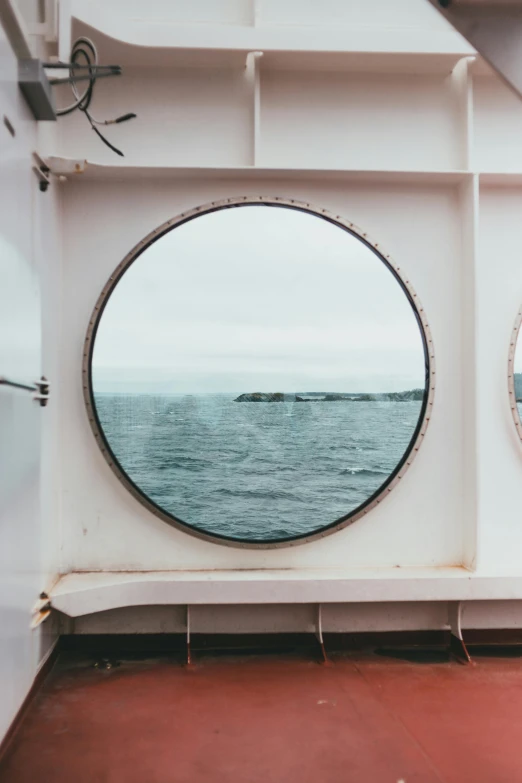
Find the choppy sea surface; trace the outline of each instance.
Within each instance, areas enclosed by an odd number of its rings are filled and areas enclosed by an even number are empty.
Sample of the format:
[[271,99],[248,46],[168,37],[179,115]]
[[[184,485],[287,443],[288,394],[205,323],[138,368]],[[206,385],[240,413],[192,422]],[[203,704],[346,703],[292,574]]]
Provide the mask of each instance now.
[[95,394],[98,416],[108,442],[120,465],[139,489],[155,503],[181,521],[210,533],[240,539],[266,541],[309,534],[349,514],[379,489],[404,455],[416,428],[421,409],[421,402],[360,402],[354,401],[318,402],[236,403],[233,394],[158,396],[147,394]]

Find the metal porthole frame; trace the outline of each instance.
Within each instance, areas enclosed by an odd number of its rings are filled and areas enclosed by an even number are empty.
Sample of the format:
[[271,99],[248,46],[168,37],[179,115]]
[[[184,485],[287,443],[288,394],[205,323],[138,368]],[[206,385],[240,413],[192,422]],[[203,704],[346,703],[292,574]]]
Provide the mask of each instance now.
[[522,306],[517,315],[511,335],[508,360],[508,378],[509,400],[510,406],[516,429],[521,440],[522,440],[522,423],[517,404],[514,379],[515,371],[515,359],[517,344],[522,323]]
[[[123,258],[109,278],[98,298],[90,318],[84,343],[82,367],[82,387],[89,422],[98,445],[106,461],[118,479],[138,502],[154,515],[175,528],[205,541],[233,547],[253,549],[270,549],[294,546],[318,540],[345,528],[365,516],[382,502],[402,479],[418,452],[430,421],[434,402],[436,372],[433,339],[424,309],[408,277],[403,275],[400,268],[380,245],[354,224],[337,214],[302,201],[280,197],[259,195],[230,198],[211,202],[186,211],[162,224],[147,235]],[[239,539],[211,533],[197,528],[172,516],[146,496],[129,477],[114,455],[106,438],[97,415],[92,385],[91,364],[97,329],[106,304],[122,276],[144,251],[157,240],[175,228],[199,216],[229,208],[235,208],[254,204],[282,207],[301,211],[324,219],[338,226],[357,238],[371,250],[392,273],[408,299],[418,323],[425,355],[425,392],[417,426],[408,447],[395,469],[373,495],[351,513],[309,534],[285,539],[262,541]]]

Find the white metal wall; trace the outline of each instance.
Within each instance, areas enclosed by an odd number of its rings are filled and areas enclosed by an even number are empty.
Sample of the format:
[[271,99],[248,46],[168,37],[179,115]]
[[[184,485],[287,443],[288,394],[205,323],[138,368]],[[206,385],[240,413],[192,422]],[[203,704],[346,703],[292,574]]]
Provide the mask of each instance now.
[[[0,116],[7,114],[16,131],[14,139],[0,123],[0,374],[34,380],[44,371],[51,380],[51,403],[42,411],[23,393],[0,391],[0,737],[13,718],[54,635],[53,626],[29,632],[30,611],[39,591],[50,586],[58,570],[230,570],[239,583],[243,569],[290,569],[302,579],[315,568],[323,575],[335,567],[357,578],[356,568],[417,568],[446,580],[446,566],[463,565],[478,575],[522,577],[522,450],[509,410],[506,367],[513,321],[522,301],[521,228],[522,192],[522,104],[482,65],[468,58],[474,53],[425,0],[324,0],[209,0],[177,1],[72,0],[60,4],[60,53],[67,58],[71,35],[94,35],[103,62],[121,62],[125,76],[99,82],[92,110],[103,119],[135,110],[138,120],[108,129],[107,134],[126,154],[122,160],[103,147],[79,113],[59,121],[55,127],[36,127],[17,90],[15,59],[0,32]],[[437,384],[433,417],[418,458],[399,487],[365,519],[319,542],[266,552],[234,549],[203,542],[166,525],[137,504],[117,481],[98,450],[86,419],[81,388],[81,353],[90,310],[109,275],[129,249],[156,225],[196,204],[243,194],[293,197],[335,211],[360,225],[392,254],[412,282],[426,308],[436,346]],[[446,607],[422,594],[420,602],[324,606],[324,630],[373,630],[437,628],[446,622]],[[266,605],[212,608],[201,605],[193,612],[194,630],[311,630],[316,622],[314,607],[275,604],[269,574],[266,579]],[[75,619],[76,632],[183,631],[185,618],[180,607],[130,608]],[[40,194],[31,170],[31,151],[92,162],[85,172]],[[520,602],[480,601],[465,607],[465,627],[520,626]],[[264,51],[256,60],[248,52]]]
[[[0,386],[0,739],[4,734],[28,692],[39,664],[53,642],[53,627],[49,626],[30,631],[31,612],[40,592],[49,587],[56,575],[56,543],[54,521],[43,511],[41,471],[42,428],[46,429],[45,415],[49,412],[33,401],[31,393]],[[0,375],[29,384],[34,383],[42,375],[42,345],[40,276],[50,257],[56,257],[57,238],[47,220],[55,210],[55,199],[39,192],[31,155],[36,146],[37,126],[19,92],[17,82],[17,63],[4,32],[0,26]],[[14,130],[13,137],[2,120],[6,117]]]
[[[138,120],[108,129],[108,136],[126,152],[122,160],[103,147],[80,114],[59,121],[57,135],[43,143],[40,152],[99,164],[59,185],[63,198],[64,259],[50,262],[54,284],[48,298],[49,344],[61,403],[54,433],[60,432],[50,477],[62,549],[61,570],[128,570],[288,568],[426,567],[465,565],[478,573],[521,576],[522,527],[517,520],[522,498],[522,454],[509,412],[506,369],[510,332],[522,295],[518,258],[522,171],[519,137],[522,109],[500,82],[467,57],[473,53],[426,2],[410,0],[391,5],[383,1],[320,4],[241,2],[177,4],[124,5],[72,2],[78,17],[73,32],[94,34],[105,62],[123,62],[126,74],[118,82],[100,81],[92,109],[101,118],[136,111]],[[81,389],[81,355],[86,327],[96,298],[114,268],[138,240],[165,220],[193,206],[224,197],[258,194],[292,197],[333,210],[360,225],[392,254],[414,285],[426,309],[436,346],[437,384],[433,417],[418,458],[400,486],[364,520],[320,542],[267,552],[231,549],[201,541],[167,526],[136,503],[114,477],[97,448],[86,418]],[[265,51],[255,64],[246,55],[250,48]],[[107,33],[88,30],[81,19]]]
[[[440,630],[448,623],[448,608],[445,602],[404,601],[400,602],[376,602],[353,604],[323,604],[321,610],[323,631],[329,633],[344,633]],[[258,605],[190,606],[191,633],[315,633],[317,629],[317,606],[308,604],[266,604]],[[182,606],[131,606],[75,617],[71,623],[70,632],[77,634],[186,633],[186,608]],[[477,601],[464,604],[462,616],[462,627],[466,629],[501,629],[522,627],[522,601]]]
[[[139,119],[109,130],[107,135],[126,152],[122,160],[101,145],[79,113],[59,121],[58,136],[45,152],[108,166],[64,182],[64,253],[61,364],[58,384],[62,394],[62,435],[59,471],[62,487],[63,571],[277,567],[441,566],[475,562],[475,519],[468,510],[474,503],[475,482],[473,446],[464,437],[466,406],[464,363],[467,336],[462,326],[462,310],[474,307],[463,284],[466,265],[461,224],[475,204],[464,183],[468,154],[466,62],[453,73],[454,65],[470,49],[429,6],[404,0],[391,19],[385,3],[374,1],[371,6],[333,2],[319,13],[313,4],[271,3],[218,4],[211,8],[224,17],[207,19],[208,3],[191,6],[199,25],[180,19],[181,5],[156,3],[136,15],[137,8],[76,3],[78,16],[110,32],[117,17],[121,39],[152,37],[158,45],[168,19],[172,47],[183,45],[177,39],[181,24],[188,37],[200,35],[200,49],[178,52],[176,64],[167,51],[128,47],[96,33],[104,58],[125,62],[125,75],[117,84],[106,79],[98,85],[92,111],[101,118],[136,110]],[[138,505],[118,483],[98,451],[86,418],[81,391],[82,344],[93,304],[115,266],[134,244],[161,222],[193,206],[220,198],[249,194],[280,195],[307,201],[345,216],[362,227],[392,254],[412,281],[426,309],[435,338],[437,361],[436,409],[419,457],[401,486],[366,519],[322,542],[269,552],[237,550],[202,542],[165,525]],[[372,41],[364,61],[335,50],[338,23],[350,30],[365,28]],[[255,21],[255,32],[271,49],[255,64],[237,49]],[[432,46],[428,61],[412,53],[412,29]],[[318,48],[305,31],[320,21],[323,28],[322,50],[302,56],[302,50]],[[214,64],[215,46],[228,47],[227,60]],[[255,5],[256,19],[234,17],[237,11]],[[76,21],[75,33],[93,33]],[[274,51],[274,39],[288,52]],[[400,50],[407,58],[389,57]]]
[[[112,183],[74,182],[65,184],[65,264],[63,364],[60,385],[63,390],[63,457],[60,470],[64,487],[64,570],[281,567],[341,567],[371,565],[437,565],[462,563],[465,556],[462,523],[464,498],[462,492],[463,446],[460,425],[463,401],[461,384],[461,273],[458,193],[452,186],[377,185],[351,182],[349,176],[345,182],[269,180],[253,185],[249,181]],[[435,338],[437,361],[436,409],[421,451],[400,486],[366,519],[319,542],[269,552],[237,550],[200,541],[168,526],[144,510],[117,481],[100,453],[88,423],[82,397],[81,365],[84,334],[97,296],[114,267],[127,251],[153,227],[190,207],[210,200],[247,193],[284,195],[323,206],[360,224],[400,262],[404,273],[412,280],[428,315]],[[87,226],[100,226],[100,230],[85,230]]]

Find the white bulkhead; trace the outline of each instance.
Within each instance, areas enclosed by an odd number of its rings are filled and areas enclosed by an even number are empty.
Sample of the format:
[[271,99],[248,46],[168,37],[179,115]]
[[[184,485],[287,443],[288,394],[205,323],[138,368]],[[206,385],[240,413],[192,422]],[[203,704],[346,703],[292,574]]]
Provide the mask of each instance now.
[[[508,361],[516,316],[522,304],[522,104],[426,0],[324,0],[178,0],[47,3],[47,17],[39,18],[29,2],[11,3],[0,39],[0,168],[0,376],[31,385],[43,375],[50,381],[50,403],[42,408],[29,392],[1,384],[0,581],[0,680],[8,695],[0,709],[0,734],[9,725],[57,633],[182,632],[190,605],[193,631],[313,631],[320,603],[324,631],[428,630],[448,625],[448,602],[463,601],[463,628],[519,627],[522,610],[522,445],[512,416],[508,380]],[[273,549],[239,548],[202,540],[166,523],[139,504],[108,466],[91,431],[81,386],[84,340],[97,298],[121,260],[156,227],[204,203],[243,197],[296,199],[355,223],[388,253],[422,300],[434,345],[435,391],[432,415],[416,459],[389,496],[356,523],[318,540]],[[68,59],[72,41],[84,35],[96,43],[100,63],[122,65],[122,77],[98,79],[92,108],[97,117],[112,118],[133,111],[137,119],[101,129],[124,156],[105,148],[80,111],[51,122],[36,122],[17,87],[16,18],[34,57]],[[31,631],[31,610],[43,591],[57,612]],[[36,172],[42,161],[49,167],[50,187],[42,193]]]

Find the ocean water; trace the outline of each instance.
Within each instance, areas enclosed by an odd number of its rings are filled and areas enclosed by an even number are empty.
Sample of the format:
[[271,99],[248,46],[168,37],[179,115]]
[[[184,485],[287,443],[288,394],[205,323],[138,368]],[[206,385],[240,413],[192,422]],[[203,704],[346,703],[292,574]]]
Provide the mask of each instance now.
[[182,522],[210,533],[239,539],[266,541],[310,534],[348,514],[362,504],[381,487],[402,457],[414,433],[421,410],[421,402],[282,402],[272,403],[234,402],[234,394],[162,396],[131,394],[96,394],[95,399],[99,419],[112,451],[129,477],[152,501]]

